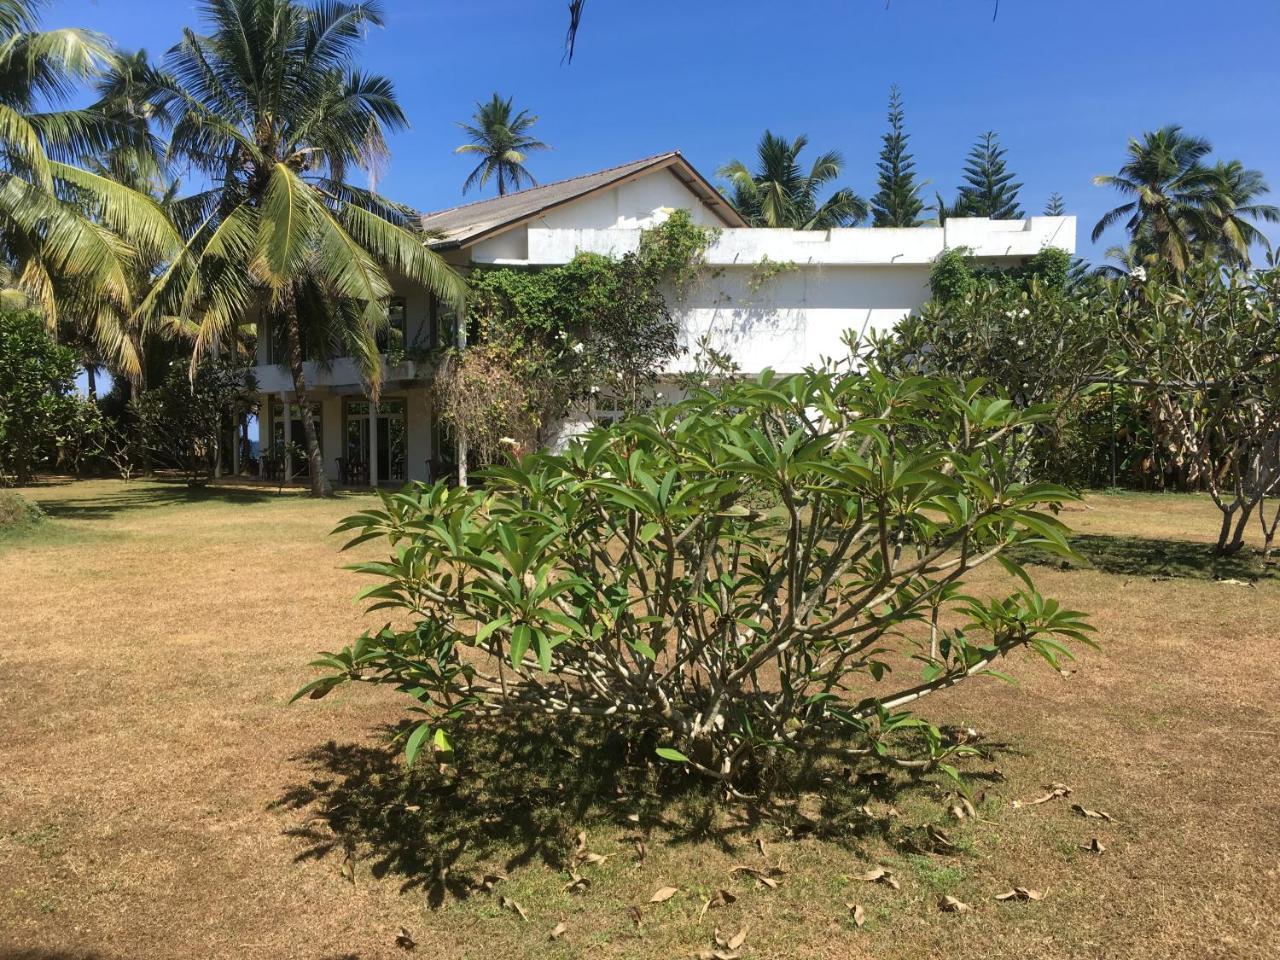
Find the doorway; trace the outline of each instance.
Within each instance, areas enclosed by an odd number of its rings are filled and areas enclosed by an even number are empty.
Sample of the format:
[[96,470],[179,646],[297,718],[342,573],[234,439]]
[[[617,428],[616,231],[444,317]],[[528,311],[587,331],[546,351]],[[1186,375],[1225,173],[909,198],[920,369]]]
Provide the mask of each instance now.
[[361,468],[370,464],[372,449],[370,430],[376,429],[376,473],[379,483],[404,483],[407,478],[407,406],[404,398],[383,398],[372,420],[369,414],[370,402],[365,399],[348,398],[344,404],[344,454],[348,463],[354,465],[359,473],[366,476],[371,472]]

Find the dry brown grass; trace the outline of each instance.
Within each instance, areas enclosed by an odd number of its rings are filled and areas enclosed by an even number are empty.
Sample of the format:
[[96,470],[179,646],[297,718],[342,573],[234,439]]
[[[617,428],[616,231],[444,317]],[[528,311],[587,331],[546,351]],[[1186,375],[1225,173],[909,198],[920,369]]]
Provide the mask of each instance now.
[[[996,761],[1005,779],[985,786],[984,824],[946,826],[962,849],[953,856],[914,855],[876,835],[787,841],[765,826],[694,842],[656,830],[645,862],[633,865],[623,826],[593,825],[590,845],[613,856],[581,898],[560,891],[566,877],[537,857],[510,867],[507,889],[532,915],[526,925],[487,895],[433,897],[421,878],[358,845],[354,887],[340,876],[343,838],[317,844],[334,817],[333,796],[357,780],[352,770],[325,771],[320,756],[380,758],[379,727],[401,719],[402,702],[388,693],[360,689],[286,708],[313,651],[350,640],[364,624],[329,530],[359,499],[316,503],[285,493],[213,493],[191,501],[180,487],[96,482],[31,488],[52,519],[0,548],[0,958],[403,957],[392,941],[403,924],[429,957],[675,957],[709,947],[712,928],[751,927],[745,957],[1273,957],[1279,955],[1280,736],[1280,582],[1269,578],[1251,586],[1192,576],[1198,552],[1177,546],[1155,556],[1135,536],[1204,544],[1213,532],[1213,507],[1193,497],[1095,496],[1066,518],[1092,540],[1100,569],[1037,568],[1043,590],[1092,613],[1105,646],[1067,679],[1033,663],[1017,664],[1023,685],[971,684],[927,705],[933,718],[973,724],[1010,744]],[[777,890],[758,889],[727,874],[734,863],[758,863],[757,835],[790,869]],[[646,907],[642,931],[634,931],[625,910],[668,882],[687,891],[660,906]],[[1016,811],[1009,800],[1034,797],[1049,780],[1071,784],[1074,797]],[[874,860],[895,865],[902,891],[851,880]],[[1049,892],[1041,903],[998,905],[991,896],[1017,883]],[[739,901],[698,919],[699,899],[719,885],[735,889]],[[924,790],[900,803],[906,821],[934,816],[938,807]],[[1070,799],[1107,811],[1117,822],[1099,827],[1070,813]],[[945,892],[976,906],[973,914],[940,914],[934,903]],[[868,926],[854,929],[843,903],[863,902]],[[1100,857],[1078,848],[1094,834],[1108,846]],[[546,934],[560,920],[570,929],[554,944]],[[485,853],[494,867],[519,851]],[[375,769],[373,795],[388,774]]]

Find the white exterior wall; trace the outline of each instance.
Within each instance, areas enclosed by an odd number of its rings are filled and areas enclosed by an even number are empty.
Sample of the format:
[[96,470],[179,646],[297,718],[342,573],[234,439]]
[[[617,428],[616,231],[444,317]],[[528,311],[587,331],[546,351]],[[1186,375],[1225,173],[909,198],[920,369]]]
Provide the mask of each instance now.
[[674,209],[687,209],[694,223],[709,227],[722,227],[722,222],[693,195],[688,188],[667,169],[662,169],[580,200],[551,210],[526,224],[475,245],[470,251],[472,262],[490,264],[516,264],[542,261],[531,255],[529,245],[535,232],[588,230],[597,231],[620,231],[626,235],[638,235],[638,231],[662,222]]

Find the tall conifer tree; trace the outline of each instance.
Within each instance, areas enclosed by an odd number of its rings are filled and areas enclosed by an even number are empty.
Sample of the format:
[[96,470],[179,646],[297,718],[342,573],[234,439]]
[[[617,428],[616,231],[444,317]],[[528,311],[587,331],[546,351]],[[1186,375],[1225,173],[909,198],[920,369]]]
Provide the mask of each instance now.
[[1023,213],[1018,201],[1018,194],[1023,184],[1014,182],[1014,174],[1008,171],[1005,160],[1006,150],[1000,146],[996,133],[989,131],[980,136],[968,156],[964,170],[965,184],[961,186],[953,214],[957,216],[986,217],[993,219],[1022,219]]
[[878,191],[872,199],[873,225],[877,227],[914,227],[920,224],[919,216],[924,206],[919,196],[920,185],[916,183],[914,172],[914,159],[907,151],[908,134],[904,132],[904,117],[899,89],[896,84],[891,87],[889,105],[889,132],[882,137],[883,145],[877,165],[878,173]]

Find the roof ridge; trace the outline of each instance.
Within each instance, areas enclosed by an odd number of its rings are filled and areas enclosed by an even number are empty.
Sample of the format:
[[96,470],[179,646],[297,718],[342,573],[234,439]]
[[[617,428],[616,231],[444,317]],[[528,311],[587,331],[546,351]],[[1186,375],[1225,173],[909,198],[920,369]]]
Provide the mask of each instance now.
[[675,149],[593,171],[530,187],[503,195],[475,200],[449,207],[419,214],[419,218],[423,220],[443,214],[500,200],[507,200],[539,190],[550,188],[581,179],[598,176],[627,167],[655,162],[659,160],[681,155],[679,150]]

